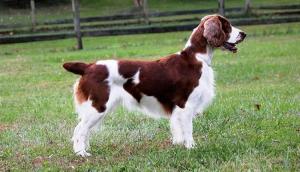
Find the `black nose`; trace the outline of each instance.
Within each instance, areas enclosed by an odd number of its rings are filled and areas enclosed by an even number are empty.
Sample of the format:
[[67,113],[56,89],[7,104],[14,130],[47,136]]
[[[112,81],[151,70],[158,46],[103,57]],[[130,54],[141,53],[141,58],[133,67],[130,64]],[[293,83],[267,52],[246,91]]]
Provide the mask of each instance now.
[[240,32],[241,38],[243,39],[247,36],[246,33],[242,32]]

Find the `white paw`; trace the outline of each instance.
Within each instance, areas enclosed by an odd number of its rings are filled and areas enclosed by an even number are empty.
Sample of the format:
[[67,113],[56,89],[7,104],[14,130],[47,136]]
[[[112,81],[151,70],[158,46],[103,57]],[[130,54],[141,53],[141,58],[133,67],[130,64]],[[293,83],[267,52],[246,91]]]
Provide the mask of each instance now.
[[87,157],[92,155],[84,150],[81,151],[77,152],[76,151],[76,155],[83,157]]
[[185,144],[184,144],[187,149],[191,149],[196,147],[196,142],[195,144],[194,140],[189,140],[185,141]]
[[184,143],[184,139],[182,138],[174,138],[173,136],[172,140],[172,144],[175,145],[182,145]]

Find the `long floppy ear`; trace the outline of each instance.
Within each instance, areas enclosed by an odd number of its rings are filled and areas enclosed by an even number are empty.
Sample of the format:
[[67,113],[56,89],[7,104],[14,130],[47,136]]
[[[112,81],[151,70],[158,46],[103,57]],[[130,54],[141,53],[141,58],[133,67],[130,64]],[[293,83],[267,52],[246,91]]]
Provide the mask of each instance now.
[[215,47],[219,47],[222,46],[225,41],[225,37],[226,37],[224,32],[222,29],[222,25],[218,18],[217,17],[213,17],[204,22],[204,31],[203,35],[207,40],[207,42],[211,45]]

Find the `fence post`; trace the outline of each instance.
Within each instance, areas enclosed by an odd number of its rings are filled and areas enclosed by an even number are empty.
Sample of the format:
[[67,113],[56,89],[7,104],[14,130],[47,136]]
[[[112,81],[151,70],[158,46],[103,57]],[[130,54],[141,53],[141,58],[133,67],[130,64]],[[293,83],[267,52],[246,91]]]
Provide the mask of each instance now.
[[80,29],[80,17],[79,4],[79,0],[72,0],[72,6],[73,16],[74,26],[74,30],[76,35],[77,41],[77,49],[83,49],[82,41],[82,37]]
[[34,0],[30,0],[31,14],[31,18],[32,30],[35,31],[36,23],[35,8],[35,1]]
[[218,4],[219,14],[223,16],[225,15],[225,7],[224,0],[218,0]]
[[245,13],[248,14],[251,12],[251,0],[245,0]]
[[149,24],[148,7],[148,1],[147,0],[143,0],[143,11],[144,19],[146,24]]

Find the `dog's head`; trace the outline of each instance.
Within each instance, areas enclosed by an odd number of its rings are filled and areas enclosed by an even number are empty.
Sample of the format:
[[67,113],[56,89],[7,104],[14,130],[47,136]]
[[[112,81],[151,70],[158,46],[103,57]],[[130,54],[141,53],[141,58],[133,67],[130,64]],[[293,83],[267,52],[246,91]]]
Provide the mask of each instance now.
[[200,26],[204,27],[203,35],[209,45],[215,48],[220,47],[235,53],[237,50],[236,44],[237,44],[243,41],[246,36],[246,34],[242,31],[232,26],[228,20],[222,16],[218,15],[211,15],[204,17],[201,21]]

